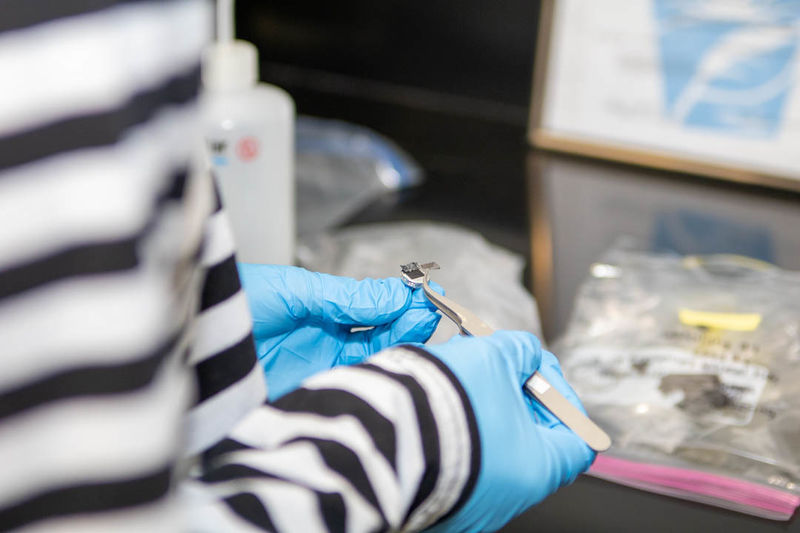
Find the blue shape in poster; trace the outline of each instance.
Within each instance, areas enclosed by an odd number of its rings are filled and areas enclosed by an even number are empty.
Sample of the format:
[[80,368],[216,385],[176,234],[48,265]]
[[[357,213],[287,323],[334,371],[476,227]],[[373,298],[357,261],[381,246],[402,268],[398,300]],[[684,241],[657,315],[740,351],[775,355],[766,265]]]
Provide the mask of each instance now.
[[666,116],[685,126],[708,129],[743,137],[766,138],[773,136],[779,131],[787,98],[793,86],[800,14],[800,0],[742,0],[735,2],[728,0],[653,0],[654,12],[657,21],[659,49],[664,87]]

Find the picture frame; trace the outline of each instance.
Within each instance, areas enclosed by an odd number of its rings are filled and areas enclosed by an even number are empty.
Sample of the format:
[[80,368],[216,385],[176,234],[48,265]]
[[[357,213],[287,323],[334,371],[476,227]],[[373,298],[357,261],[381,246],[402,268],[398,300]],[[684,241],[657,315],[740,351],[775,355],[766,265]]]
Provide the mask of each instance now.
[[[800,38],[791,31],[800,15],[789,10],[761,13],[761,19],[746,11],[747,3],[717,0],[542,0],[527,141],[536,148],[735,182],[800,192]],[[768,9],[775,4],[752,2],[752,10]]]

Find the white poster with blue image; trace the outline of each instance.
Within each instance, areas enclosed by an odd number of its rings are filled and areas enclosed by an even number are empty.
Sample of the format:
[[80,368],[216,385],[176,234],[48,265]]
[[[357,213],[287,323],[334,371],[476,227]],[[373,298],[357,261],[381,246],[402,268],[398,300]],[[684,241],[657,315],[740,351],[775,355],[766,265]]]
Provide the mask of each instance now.
[[539,127],[558,136],[628,148],[639,148],[686,159],[800,180],[800,53],[800,0],[554,0],[544,99]]

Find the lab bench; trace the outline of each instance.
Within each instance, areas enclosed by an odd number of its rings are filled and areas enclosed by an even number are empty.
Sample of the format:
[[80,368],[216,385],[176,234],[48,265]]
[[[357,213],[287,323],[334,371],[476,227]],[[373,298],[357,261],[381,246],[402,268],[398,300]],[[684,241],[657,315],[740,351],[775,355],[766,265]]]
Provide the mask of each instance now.
[[[645,240],[665,239],[661,226],[679,223],[683,215],[700,214],[723,226],[728,222],[753,228],[754,236],[767,236],[770,244],[755,251],[784,268],[800,269],[800,195],[790,193],[579,158],[537,153],[525,145],[525,119],[502,121],[455,115],[366,99],[299,89],[293,92],[300,113],[347,120],[365,125],[391,138],[418,160],[428,176],[423,186],[376,200],[344,225],[391,221],[433,220],[458,224],[481,233],[489,240],[528,258],[525,282],[537,299],[549,341],[564,330],[578,287],[591,265],[622,234]],[[613,532],[628,531],[723,531],[727,533],[783,531],[800,531],[800,521],[796,514],[790,522],[777,522],[633,489],[588,476],[584,476],[511,522],[503,531]],[[724,252],[700,235],[683,241],[688,251]]]

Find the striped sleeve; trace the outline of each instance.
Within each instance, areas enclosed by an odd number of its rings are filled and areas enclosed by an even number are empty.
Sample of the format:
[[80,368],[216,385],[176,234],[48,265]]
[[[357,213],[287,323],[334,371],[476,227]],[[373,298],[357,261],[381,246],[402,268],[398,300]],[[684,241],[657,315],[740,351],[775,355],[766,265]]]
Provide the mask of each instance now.
[[232,529],[231,524],[244,524],[259,531],[349,531],[418,530],[428,527],[463,505],[473,488],[480,468],[480,446],[475,418],[463,388],[448,368],[422,349],[403,347],[384,351],[359,366],[338,368],[306,380],[302,387],[250,413],[226,438],[207,452],[205,474],[185,487],[185,492],[199,502],[194,529],[205,531]]
[[[174,466],[183,442],[181,428],[193,384],[184,362],[189,338],[183,333],[192,315],[199,271],[191,265],[200,243],[199,223],[211,207],[188,164],[194,143],[186,133],[195,129],[199,53],[208,37],[208,6],[201,0],[119,2],[80,0],[9,0],[0,9],[0,209],[0,396],[0,530],[23,528],[46,531],[176,531],[181,525],[170,487],[175,483]],[[193,31],[175,35],[176,27],[190,27]]]
[[237,422],[266,399],[266,381],[262,370],[257,361],[252,333],[252,321],[246,297],[241,286],[236,265],[234,243],[230,224],[217,193],[214,210],[205,225],[205,240],[200,262],[205,272],[205,280],[202,286],[193,342],[189,360],[195,371],[197,386],[197,401],[188,414],[188,428],[187,445],[189,455],[202,452],[226,436]]

